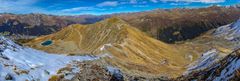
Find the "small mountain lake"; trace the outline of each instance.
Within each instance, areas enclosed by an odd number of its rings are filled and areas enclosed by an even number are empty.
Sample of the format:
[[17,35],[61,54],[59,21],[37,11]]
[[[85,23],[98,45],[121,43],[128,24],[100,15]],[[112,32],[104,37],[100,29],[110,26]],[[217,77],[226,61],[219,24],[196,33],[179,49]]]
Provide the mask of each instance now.
[[54,42],[51,40],[46,40],[48,41],[44,41],[44,42],[40,44],[43,46],[48,46],[52,44]]

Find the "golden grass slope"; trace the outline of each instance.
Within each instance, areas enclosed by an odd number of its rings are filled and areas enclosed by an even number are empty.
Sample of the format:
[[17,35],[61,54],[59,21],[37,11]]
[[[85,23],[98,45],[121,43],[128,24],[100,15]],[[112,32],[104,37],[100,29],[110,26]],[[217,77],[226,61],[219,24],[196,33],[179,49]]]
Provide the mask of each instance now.
[[[175,77],[181,74],[185,71],[185,66],[191,62],[187,59],[185,54],[180,50],[178,50],[171,46],[162,42],[152,38],[135,28],[129,25],[125,22],[120,19],[116,18],[111,18],[94,24],[88,25],[81,25],[77,24],[67,27],[56,33],[49,35],[40,37],[33,40],[27,43],[28,46],[42,50],[53,53],[76,54],[80,55],[87,54],[95,55],[104,54],[108,54],[112,57],[106,59],[107,62],[122,69],[125,72],[130,74],[143,75],[147,74],[160,75]],[[52,40],[53,44],[46,46],[42,46],[41,43],[48,40]]]

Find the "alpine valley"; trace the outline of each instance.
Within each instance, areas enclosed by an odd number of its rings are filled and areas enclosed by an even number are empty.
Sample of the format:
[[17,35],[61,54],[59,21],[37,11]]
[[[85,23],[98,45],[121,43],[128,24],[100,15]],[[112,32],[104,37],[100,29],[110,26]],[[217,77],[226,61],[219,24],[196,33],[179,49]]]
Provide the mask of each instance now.
[[147,11],[127,13],[122,13],[102,15],[64,15],[64,16],[40,14],[23,14],[1,13],[0,18],[0,81],[240,81],[240,8],[239,4],[229,6],[212,6],[201,8],[185,8],[163,9],[158,9]]

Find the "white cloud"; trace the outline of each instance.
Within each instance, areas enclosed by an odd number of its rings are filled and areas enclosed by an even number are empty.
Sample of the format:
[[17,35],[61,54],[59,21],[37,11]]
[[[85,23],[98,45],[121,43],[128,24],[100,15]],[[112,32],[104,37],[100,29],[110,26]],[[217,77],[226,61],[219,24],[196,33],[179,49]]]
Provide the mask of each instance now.
[[140,8],[149,7],[149,5],[133,5],[133,7],[139,7]]
[[104,7],[109,6],[114,7],[118,5],[118,1],[107,1],[97,4],[98,7]]
[[207,3],[218,3],[225,2],[225,0],[162,0],[160,1],[167,2],[171,1],[174,2],[194,2]]
[[33,11],[38,12],[42,11],[44,10],[40,10],[42,9],[34,6],[33,5],[39,0],[0,0],[0,13],[3,12],[18,13],[25,12],[29,12],[29,13]]
[[74,8],[64,9],[60,11],[65,12],[71,12],[80,11],[84,11],[93,10],[97,8],[91,7],[76,7]]
[[146,3],[150,1],[151,2],[153,1],[149,0],[125,0],[123,1],[119,1],[119,4],[118,5],[133,4],[135,5],[138,4],[148,4]]
[[182,5],[189,5],[191,3],[184,2],[182,3],[171,3],[169,4],[175,6]]

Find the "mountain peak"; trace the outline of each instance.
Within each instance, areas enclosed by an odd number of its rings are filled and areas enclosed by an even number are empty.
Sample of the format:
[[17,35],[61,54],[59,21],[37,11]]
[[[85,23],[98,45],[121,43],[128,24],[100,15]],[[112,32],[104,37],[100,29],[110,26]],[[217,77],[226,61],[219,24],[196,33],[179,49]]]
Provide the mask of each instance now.
[[127,23],[120,18],[118,17],[112,17],[110,18],[109,18],[103,21],[104,22],[117,24],[116,23],[126,24]]
[[[185,65],[189,63],[188,59],[184,58],[185,54],[180,50],[169,45],[165,43],[152,38],[147,35],[141,31],[133,27],[122,20],[118,18],[114,17],[97,23],[88,25],[71,25],[71,27],[64,28],[64,29],[54,34],[49,35],[41,37],[34,39],[26,44],[31,47],[53,53],[84,55],[87,54],[92,55],[105,54],[109,54],[112,58],[106,59],[107,63],[114,65],[128,71],[125,72],[130,72],[130,75],[132,72],[136,73],[135,68],[140,68],[136,71],[140,74],[146,74],[150,73],[158,75],[162,75],[162,73],[169,72],[169,75],[175,76],[179,75],[183,72]],[[49,42],[47,41],[52,41],[51,45],[44,46],[40,43]],[[141,66],[145,64],[147,66]]]

